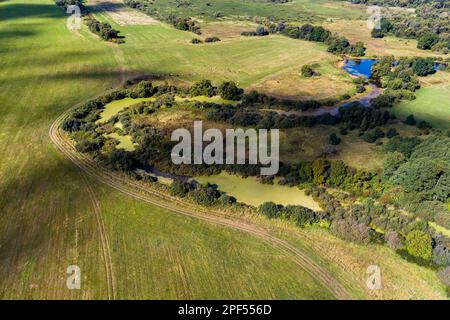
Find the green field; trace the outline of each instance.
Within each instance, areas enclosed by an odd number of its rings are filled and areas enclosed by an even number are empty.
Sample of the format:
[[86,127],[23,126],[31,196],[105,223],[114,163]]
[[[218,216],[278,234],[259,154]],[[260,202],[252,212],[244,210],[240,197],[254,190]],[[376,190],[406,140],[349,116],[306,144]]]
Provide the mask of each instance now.
[[412,114],[419,120],[423,120],[427,121],[437,128],[444,129],[450,129],[450,104],[449,106],[450,96],[450,74],[442,72],[438,72],[437,74],[431,77],[431,81],[438,79],[444,82],[431,85],[425,85],[416,92],[416,99],[411,101],[403,101],[393,109],[395,114],[405,119],[408,115]]
[[270,3],[264,0],[249,0],[245,1],[233,0],[224,1],[218,0],[198,0],[194,2],[190,2],[188,6],[179,5],[178,7],[169,0],[156,1],[151,7],[156,9],[161,15],[166,16],[171,13],[183,16],[196,17],[205,20],[211,20],[218,11],[227,18],[234,17],[255,16],[259,17],[276,16],[298,21],[302,21],[314,19],[338,18],[343,19],[355,19],[367,16],[363,8],[339,1],[321,0],[293,0],[285,4]]
[[[50,0],[9,0],[0,2],[0,98],[2,109],[0,121],[0,258],[0,299],[106,299],[113,283],[115,298],[191,299],[195,298],[302,299],[333,299],[328,290],[287,255],[273,245],[256,237],[175,214],[131,198],[84,178],[80,170],[55,148],[48,135],[50,124],[64,111],[110,89],[129,77],[140,74],[159,74],[191,81],[205,76],[215,80],[236,79],[244,86],[295,63],[304,63],[303,50],[307,50],[306,59],[317,59],[320,54],[327,55],[319,45],[277,37],[231,42],[195,47],[188,43],[193,35],[163,26],[118,27],[126,36],[126,44],[119,46],[103,42],[83,28],[80,32],[69,32],[66,27],[66,15]],[[311,246],[301,234],[309,237],[309,232],[320,237],[321,231],[295,232],[287,230],[290,242],[301,247],[310,247],[310,257],[345,283],[354,297],[365,298],[395,297],[442,298],[444,293],[436,277],[411,264],[401,269],[395,266],[404,261],[397,256],[380,253],[380,259],[386,259],[386,272],[404,280],[402,290],[388,283],[386,291],[374,293],[365,289],[365,252],[344,250],[353,246],[340,243],[345,254],[329,250],[336,238],[323,237],[324,248]],[[71,291],[66,288],[66,267],[75,264],[81,266],[82,290]],[[108,259],[103,255],[104,241],[108,243]],[[105,267],[112,277],[106,280]],[[261,221],[270,227],[272,222]]]
[[227,80],[234,80],[241,86],[246,87],[257,83],[274,74],[291,70],[294,66],[298,70],[304,64],[337,60],[335,56],[326,52],[326,46],[322,44],[298,40],[294,41],[281,35],[274,35],[266,37],[241,37],[214,43],[195,45],[190,43],[191,39],[197,36],[192,33],[177,30],[167,25],[149,25],[141,26],[137,25],[119,26],[111,19],[105,13],[100,17],[121,31],[126,38],[126,43],[119,46],[113,46],[113,52],[118,61],[126,66],[122,72],[127,75],[148,74],[156,75],[161,80],[170,79],[175,77],[190,81],[194,81],[207,78],[217,83]]

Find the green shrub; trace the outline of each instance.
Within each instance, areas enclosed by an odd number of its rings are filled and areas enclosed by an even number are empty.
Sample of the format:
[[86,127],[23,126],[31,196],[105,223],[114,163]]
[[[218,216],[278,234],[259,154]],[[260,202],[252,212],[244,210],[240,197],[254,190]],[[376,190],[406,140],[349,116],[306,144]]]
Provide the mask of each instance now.
[[420,258],[428,262],[432,257],[433,252],[432,249],[432,239],[429,234],[419,230],[415,230],[411,232],[406,236],[405,247],[407,252],[414,257]]
[[314,76],[315,72],[311,65],[303,65],[301,69],[301,75],[304,77],[310,77]]

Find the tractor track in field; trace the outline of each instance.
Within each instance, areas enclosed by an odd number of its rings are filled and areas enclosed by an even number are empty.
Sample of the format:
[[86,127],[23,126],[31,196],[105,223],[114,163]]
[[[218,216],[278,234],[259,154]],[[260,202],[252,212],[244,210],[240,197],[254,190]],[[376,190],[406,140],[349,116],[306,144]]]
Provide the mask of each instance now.
[[[130,179],[123,174],[109,170],[88,156],[77,152],[72,142],[68,140],[61,128],[61,124],[70,113],[78,105],[68,110],[55,120],[49,130],[49,136],[57,148],[87,176],[112,188],[124,194],[179,214],[250,234],[276,247],[293,258],[294,262],[323,285],[338,299],[351,299],[346,291],[330,272],[320,266],[305,253],[288,242],[270,234],[266,229],[251,223],[221,216],[211,210],[198,208],[199,207],[171,196],[164,192]],[[98,219],[101,236],[105,259],[105,267],[107,271],[107,280],[111,297],[114,298],[115,290],[115,283],[106,231],[103,222],[98,202],[93,194]],[[93,191],[91,187],[90,192],[92,197]]]
[[108,298],[113,301],[116,298],[115,293],[115,278],[113,268],[112,260],[107,232],[105,226],[102,216],[100,203],[99,202],[92,187],[84,173],[82,173],[82,177],[88,190],[89,196],[93,205],[93,209],[96,219],[98,225],[98,229],[100,237],[103,258],[105,265],[105,272],[107,284],[108,292]]

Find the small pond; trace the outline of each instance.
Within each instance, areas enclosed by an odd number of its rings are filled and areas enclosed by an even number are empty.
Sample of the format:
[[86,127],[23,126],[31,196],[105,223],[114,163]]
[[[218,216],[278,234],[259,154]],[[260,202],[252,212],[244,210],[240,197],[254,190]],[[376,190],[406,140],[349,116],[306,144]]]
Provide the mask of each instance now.
[[357,77],[362,76],[368,78],[372,75],[372,66],[378,61],[374,59],[361,59],[355,60],[351,59],[347,59],[343,68],[346,72],[353,76]]

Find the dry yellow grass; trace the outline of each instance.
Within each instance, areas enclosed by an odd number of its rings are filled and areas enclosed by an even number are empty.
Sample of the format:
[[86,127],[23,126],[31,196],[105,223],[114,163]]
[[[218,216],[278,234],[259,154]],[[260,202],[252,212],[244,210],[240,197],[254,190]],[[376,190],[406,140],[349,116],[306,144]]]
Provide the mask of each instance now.
[[442,56],[444,55],[434,52],[417,49],[417,40],[403,39],[389,36],[382,39],[376,39],[371,37],[371,30],[368,28],[366,20],[338,20],[336,21],[323,23],[323,26],[331,31],[347,37],[352,42],[363,41],[367,48],[366,56],[384,56],[388,55],[401,56]]
[[252,22],[240,21],[221,21],[219,22],[212,22],[201,25],[202,35],[204,38],[209,37],[218,37],[222,40],[230,39],[235,38],[242,37],[241,34],[244,31],[255,31],[258,24]]
[[[351,77],[344,71],[338,67],[339,58],[335,57],[330,57],[327,53],[323,53],[306,60],[300,61],[291,68],[269,76],[263,79],[259,82],[249,87],[248,90],[256,90],[278,98],[298,100],[308,100],[312,99],[319,100],[338,98],[343,95],[351,93],[354,88]],[[300,73],[300,68],[306,64],[312,64],[314,69],[321,75],[308,78],[303,77]]]
[[[309,161],[319,158],[322,154],[322,149],[328,142],[328,138],[331,133],[338,133],[337,127],[325,126],[317,126],[312,128],[296,128],[282,131],[280,135],[280,157],[283,162],[292,163],[296,162],[300,160]],[[336,160],[341,159],[349,165],[356,168],[363,169],[376,169],[381,167],[383,158],[380,149],[381,147],[364,142],[358,137],[356,132],[350,132],[348,135],[344,136],[338,134],[342,140],[341,144],[337,146],[338,154],[333,156],[327,157],[332,160]]]

